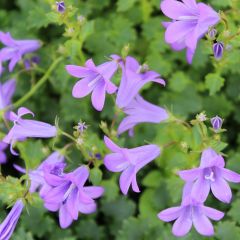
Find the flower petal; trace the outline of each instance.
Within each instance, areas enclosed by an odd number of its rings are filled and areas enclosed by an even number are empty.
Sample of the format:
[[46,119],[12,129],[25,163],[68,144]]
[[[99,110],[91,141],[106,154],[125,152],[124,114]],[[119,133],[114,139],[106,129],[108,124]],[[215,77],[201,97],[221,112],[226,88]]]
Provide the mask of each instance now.
[[103,187],[95,186],[92,186],[88,187],[84,187],[83,191],[90,197],[94,199],[97,198],[98,198],[103,195],[104,192],[104,188]]
[[92,102],[93,105],[96,110],[101,111],[102,111],[102,110],[104,106],[105,100],[106,88],[106,84],[103,82],[101,81],[98,83],[97,84],[93,90],[91,98]]
[[130,165],[128,161],[126,160],[122,154],[118,153],[113,153],[106,155],[104,159],[104,164],[106,168],[110,171],[115,172],[120,172],[127,168]]
[[185,181],[192,181],[196,180],[201,172],[201,169],[197,168],[192,168],[194,169],[187,170],[183,170],[178,172],[179,176]]
[[225,168],[221,168],[221,172],[223,177],[228,181],[230,182],[239,183],[240,181],[240,174],[239,174],[235,172]]
[[123,194],[126,195],[132,182],[132,180],[135,174],[135,171],[134,166],[131,166],[129,167],[125,170],[123,172],[120,177],[119,184],[120,184],[120,188]]
[[59,211],[59,222],[62,229],[64,229],[70,226],[73,220],[70,214],[67,209],[66,204],[62,204]]
[[193,185],[192,189],[192,193],[191,194],[193,198],[199,200],[200,202],[204,202],[207,198],[210,191],[210,184],[208,180],[205,180],[203,175],[201,174],[197,180]]
[[68,73],[73,76],[79,78],[83,78],[88,76],[93,73],[92,72],[92,71],[85,67],[78,66],[74,65],[66,65],[65,67]]
[[162,211],[158,214],[158,218],[163,221],[168,222],[172,221],[180,217],[181,212],[182,208],[180,207],[173,207],[166,209]]
[[224,216],[224,213],[220,211],[210,207],[203,206],[202,209],[204,214],[211,219],[217,221],[221,220]]

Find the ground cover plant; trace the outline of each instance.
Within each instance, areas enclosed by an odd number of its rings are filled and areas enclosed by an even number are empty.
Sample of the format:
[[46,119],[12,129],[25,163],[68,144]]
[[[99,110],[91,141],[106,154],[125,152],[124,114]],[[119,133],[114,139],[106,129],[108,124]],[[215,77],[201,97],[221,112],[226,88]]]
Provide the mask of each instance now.
[[236,0],[208,0],[204,1],[186,0],[101,0],[68,0],[55,2],[51,0],[1,0],[0,5],[0,134],[0,240],[61,239],[65,240],[112,239],[122,240],[135,239],[213,239],[220,240],[240,238],[240,218],[238,212],[240,205],[240,170],[239,105],[240,19],[240,2]]

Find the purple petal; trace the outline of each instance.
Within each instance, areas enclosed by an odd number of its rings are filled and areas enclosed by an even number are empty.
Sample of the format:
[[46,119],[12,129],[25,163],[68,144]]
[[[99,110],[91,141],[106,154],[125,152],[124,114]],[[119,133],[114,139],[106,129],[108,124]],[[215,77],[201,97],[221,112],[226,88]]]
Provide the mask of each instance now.
[[224,213],[213,208],[209,207],[207,207],[203,206],[202,209],[204,214],[211,219],[217,221],[221,220],[224,216]]
[[197,168],[194,168],[194,169],[179,171],[178,173],[181,178],[185,181],[192,181],[196,180],[201,172],[201,169]]
[[228,181],[230,182],[239,183],[240,181],[240,174],[239,174],[235,172],[225,168],[221,168],[221,172],[223,177]]
[[91,186],[89,187],[84,187],[83,191],[90,197],[94,199],[98,198],[103,195],[104,191],[104,188],[102,187],[95,186]]
[[106,168],[110,171],[115,172],[120,172],[127,168],[130,165],[128,161],[126,160],[122,154],[118,153],[113,153],[105,156],[104,160],[104,164]]
[[182,208],[180,207],[173,207],[162,211],[158,214],[158,218],[163,221],[168,222],[172,221],[180,217]]
[[92,76],[90,79],[89,77],[78,81],[74,86],[72,90],[72,96],[76,98],[82,98],[86,96],[91,93],[94,88],[94,87],[95,86],[90,84],[93,79]]
[[205,180],[203,174],[201,174],[197,180],[193,185],[192,189],[192,193],[191,194],[194,199],[196,199],[201,202],[204,202],[207,198],[210,191],[210,184],[208,180]]
[[223,202],[228,203],[230,202],[232,197],[232,193],[230,188],[228,184],[224,179],[220,177],[216,177],[215,181],[211,183],[211,189],[214,196],[218,199]]
[[73,76],[79,78],[83,78],[89,76],[91,73],[92,75],[92,70],[87,69],[89,68],[73,65],[66,65],[65,67],[68,73]]
[[122,173],[120,177],[119,184],[120,184],[120,188],[123,194],[126,195],[132,182],[132,180],[135,174],[135,170],[133,166],[128,167],[126,170],[125,169]]
[[104,106],[105,100],[106,88],[106,84],[102,82],[101,82],[97,83],[97,84],[93,90],[91,99],[92,101],[92,103],[95,109],[99,111],[103,111],[102,110]]
[[73,172],[68,174],[68,178],[75,184],[79,187],[77,188],[82,188],[86,182],[89,176],[89,170],[86,166],[82,166],[78,168]]
[[210,221],[203,213],[199,208],[195,207],[193,211],[193,222],[194,226],[198,233],[205,236],[212,236],[214,234],[214,230],[211,222]]
[[77,220],[78,216],[78,192],[76,187],[75,189],[73,189],[71,193],[69,195],[66,202],[66,207],[69,214],[71,215],[72,219]]
[[60,207],[59,214],[59,222],[62,229],[64,229],[70,226],[73,220],[70,214],[67,209],[66,204],[64,204]]
[[113,152],[118,152],[122,149],[114,143],[111,139],[106,136],[104,136],[104,141],[106,146]]

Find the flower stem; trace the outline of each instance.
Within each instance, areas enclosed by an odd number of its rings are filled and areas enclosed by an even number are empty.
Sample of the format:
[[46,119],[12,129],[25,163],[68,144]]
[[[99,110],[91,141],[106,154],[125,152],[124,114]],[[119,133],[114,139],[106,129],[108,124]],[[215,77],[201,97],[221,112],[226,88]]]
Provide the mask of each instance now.
[[60,57],[54,61],[46,72],[40,80],[32,87],[28,93],[27,93],[21,98],[12,105],[14,108],[18,108],[19,107],[26,101],[34,95],[37,91],[48,79],[50,75],[55,68],[63,59],[63,57]]

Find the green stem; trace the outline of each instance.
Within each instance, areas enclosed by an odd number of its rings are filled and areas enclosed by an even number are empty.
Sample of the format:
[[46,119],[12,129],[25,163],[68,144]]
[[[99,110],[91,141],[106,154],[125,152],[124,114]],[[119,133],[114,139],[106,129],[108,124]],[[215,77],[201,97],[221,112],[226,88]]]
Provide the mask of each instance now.
[[25,95],[12,105],[14,108],[18,108],[19,107],[30,98],[34,95],[37,90],[47,81],[50,75],[55,68],[59,63],[59,62],[63,60],[63,58],[61,57],[57,59],[51,64],[51,65],[42,78],[31,88],[29,92],[25,94]]

